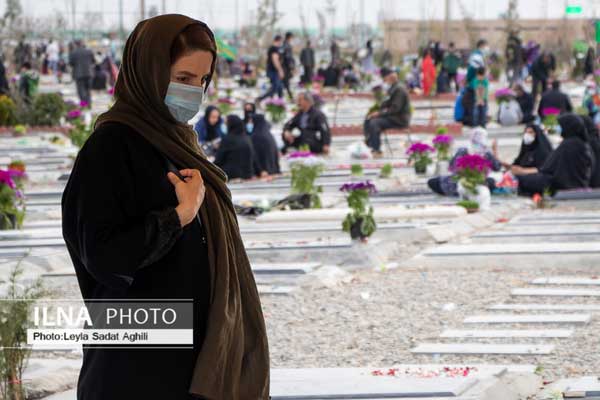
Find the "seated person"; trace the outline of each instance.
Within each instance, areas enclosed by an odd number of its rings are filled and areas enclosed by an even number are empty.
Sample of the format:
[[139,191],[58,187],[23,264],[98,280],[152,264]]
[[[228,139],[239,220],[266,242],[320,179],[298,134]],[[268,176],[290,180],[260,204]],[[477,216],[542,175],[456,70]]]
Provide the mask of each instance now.
[[595,159],[590,146],[587,132],[582,117],[569,113],[559,117],[558,122],[560,127],[563,140],[556,150],[551,154],[541,168],[522,168],[517,175],[519,183],[518,194],[529,196],[536,194],[542,194],[547,190],[552,191],[585,188],[589,187],[593,169],[595,165]]
[[242,66],[241,75],[239,82],[240,86],[244,87],[244,86],[248,87],[255,86],[256,84],[256,74],[254,70],[249,62],[245,61]]
[[244,121],[247,134],[249,135],[253,144],[255,159],[255,168],[259,173],[260,176],[274,175],[280,173],[279,158],[279,153],[275,139],[271,133],[271,127],[262,114],[257,114],[254,103],[246,103],[244,106]]
[[[330,131],[326,116],[319,110],[315,106],[315,101],[313,95],[309,92],[299,93],[297,100],[299,111],[293,118],[284,125],[284,131],[282,135],[284,143],[282,151],[285,154],[290,147],[297,148],[305,145],[309,146],[311,152],[318,154],[328,154],[330,149],[331,139]],[[299,133],[294,132],[293,129],[298,129]]]
[[589,137],[589,143],[596,162],[591,176],[590,183],[590,188],[600,188],[600,133],[597,126],[594,122],[590,116],[582,116],[583,121],[586,128],[588,139]]
[[230,180],[235,179],[252,179],[256,174],[254,163],[254,152],[252,143],[250,138],[246,133],[243,122],[237,115],[228,115],[226,120],[228,134],[222,140],[216,154],[214,163],[222,169],[227,175]]
[[370,113],[364,123],[364,131],[366,139],[366,143],[371,149],[374,157],[379,158],[383,156],[381,149],[381,132],[386,129],[397,128],[404,128],[409,126],[411,117],[411,109],[409,96],[404,87],[400,84],[398,76],[394,70],[382,68],[381,75],[384,81],[384,90],[387,86],[387,93],[388,97],[381,103],[380,110]]
[[531,124],[525,128],[519,154],[511,164],[503,163],[503,166],[511,171],[515,176],[522,174],[523,169],[532,168],[540,169],[542,167],[553,150],[551,143],[539,125]]
[[[491,149],[488,147],[487,132],[482,126],[472,129],[469,149],[465,148],[459,148],[450,162],[450,170],[452,170],[458,158],[468,154],[478,154],[484,157],[491,162],[493,171],[500,171],[502,165],[497,156],[497,147],[495,141]],[[432,178],[428,180],[428,185],[431,190],[438,194],[446,196],[458,196],[458,190],[457,183],[452,176],[441,176]],[[488,177],[486,182],[491,192],[495,189],[495,180]]]
[[207,155],[214,155],[222,139],[226,133],[226,127],[220,113],[219,109],[212,105],[208,105],[205,110],[204,116],[195,124],[194,129],[198,136],[198,141],[205,151]]
[[521,123],[525,123],[526,124],[532,122],[534,119],[533,113],[534,107],[534,100],[532,95],[528,92],[526,92],[522,84],[518,83],[513,86],[513,90],[516,95],[516,100],[519,104],[522,114],[522,119]]
[[544,118],[548,113],[547,109],[558,109],[560,115],[565,113],[569,113],[573,111],[573,108],[569,96],[564,93],[560,91],[560,82],[556,80],[552,82],[552,88],[543,93],[539,105],[538,110],[538,114],[540,118]]

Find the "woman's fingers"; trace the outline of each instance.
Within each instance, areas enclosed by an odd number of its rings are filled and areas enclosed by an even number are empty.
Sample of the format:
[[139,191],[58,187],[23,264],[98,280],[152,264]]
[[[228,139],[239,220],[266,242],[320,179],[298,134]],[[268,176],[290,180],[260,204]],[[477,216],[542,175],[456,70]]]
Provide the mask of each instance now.
[[190,177],[193,179],[197,177],[198,178],[202,181],[202,177],[199,170],[195,169],[184,169],[179,171],[183,177]]
[[170,172],[167,175],[167,176],[169,180],[174,186],[178,184],[177,183],[181,182],[181,181],[174,173]]

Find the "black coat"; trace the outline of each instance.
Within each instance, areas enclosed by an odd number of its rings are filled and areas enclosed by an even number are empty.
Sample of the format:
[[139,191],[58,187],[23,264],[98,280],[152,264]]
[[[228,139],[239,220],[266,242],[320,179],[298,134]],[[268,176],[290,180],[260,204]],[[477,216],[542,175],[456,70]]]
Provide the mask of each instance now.
[[168,179],[166,161],[157,150],[139,134],[123,124],[112,123],[101,126],[94,132],[79,153],[62,197],[63,235],[76,272],[83,299],[194,299],[194,349],[84,349],[83,363],[78,384],[78,400],[95,400],[166,399],[189,400],[188,389],[195,362],[203,341],[209,305],[210,281],[205,234],[199,223],[193,222],[182,228],[174,208],[178,203],[173,186]]
[[536,137],[533,143],[527,145],[523,143],[522,144],[518,155],[512,164],[525,168],[536,168],[539,170],[544,164],[553,150],[552,146],[549,140],[543,132],[540,127],[536,125],[532,125],[532,127],[536,133]]
[[230,132],[224,136],[217,151],[214,163],[222,169],[227,175],[229,179],[250,179],[256,175],[254,160],[254,151],[251,139],[247,135],[244,131],[238,133]]
[[400,127],[405,127],[410,124],[411,114],[410,98],[405,88],[398,83],[396,83],[389,89],[388,98],[384,100],[381,104],[379,117],[389,119],[391,122]]
[[538,116],[543,117],[542,113],[544,109],[550,107],[555,108],[560,110],[560,114],[563,114],[567,112],[572,112],[573,109],[569,96],[559,90],[552,89],[547,91],[543,94],[539,104],[538,111]]
[[250,137],[253,145],[255,161],[255,167],[258,173],[265,171],[270,175],[276,174],[280,174],[279,157],[279,153],[276,142],[270,131],[270,125],[266,120],[262,114],[254,114],[252,118],[254,127]]
[[534,100],[532,95],[528,92],[524,92],[521,96],[517,96],[516,99],[521,109],[523,117],[521,123],[528,123],[534,120],[533,112],[534,110]]
[[[323,146],[331,144],[331,138],[330,129],[325,115],[313,105],[307,112],[308,115],[303,119],[303,118],[304,113],[300,111],[289,121],[284,125],[284,131],[291,131],[294,129],[298,129],[302,132],[292,146],[297,147],[304,145],[308,145],[310,147],[310,151],[318,154],[323,152]],[[303,120],[305,120],[304,125]]]

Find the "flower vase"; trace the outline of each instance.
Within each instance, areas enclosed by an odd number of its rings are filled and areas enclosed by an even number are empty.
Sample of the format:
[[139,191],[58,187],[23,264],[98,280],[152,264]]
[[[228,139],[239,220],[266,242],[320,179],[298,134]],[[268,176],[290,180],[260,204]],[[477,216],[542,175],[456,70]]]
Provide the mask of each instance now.
[[366,237],[362,232],[362,228],[363,218],[358,218],[352,225],[350,229],[350,233],[352,241],[353,240],[359,240],[363,241],[367,238]]
[[488,210],[491,205],[491,194],[488,186],[484,185],[476,185],[477,193],[475,194],[468,190],[459,181],[457,188],[458,193],[461,200],[468,200],[477,202],[479,205],[479,210]]
[[427,165],[419,164],[414,164],[415,172],[418,175],[423,175],[426,173],[427,169]]
[[0,230],[12,230],[17,229],[17,217],[15,214],[7,213],[0,213]]
[[445,160],[439,160],[436,165],[436,170],[435,175],[438,176],[445,176],[450,175],[449,170],[449,161]]

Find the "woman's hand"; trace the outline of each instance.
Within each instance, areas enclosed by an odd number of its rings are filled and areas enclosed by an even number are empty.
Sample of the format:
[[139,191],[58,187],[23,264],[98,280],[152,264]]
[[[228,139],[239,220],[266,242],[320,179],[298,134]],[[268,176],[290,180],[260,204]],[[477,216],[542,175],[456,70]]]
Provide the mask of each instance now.
[[205,192],[205,188],[203,180],[199,170],[195,169],[184,169],[179,171],[186,181],[183,181],[172,172],[167,173],[169,181],[174,185],[179,204],[175,209],[179,217],[182,228],[190,223],[195,217],[204,200]]

